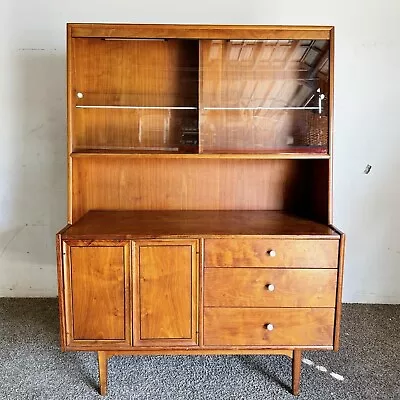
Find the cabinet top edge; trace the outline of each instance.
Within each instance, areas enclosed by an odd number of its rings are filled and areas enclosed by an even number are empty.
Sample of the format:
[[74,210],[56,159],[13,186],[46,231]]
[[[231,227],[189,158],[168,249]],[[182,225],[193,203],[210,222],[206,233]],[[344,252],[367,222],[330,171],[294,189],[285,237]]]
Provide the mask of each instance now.
[[84,37],[101,38],[141,38],[145,37],[158,38],[204,39],[251,39],[255,38],[260,39],[331,39],[334,26],[315,26],[285,25],[238,25],[168,24],[137,24],[115,23],[68,23],[67,28],[70,36],[74,38]]
[[63,239],[81,238],[88,239],[115,238],[122,239],[145,238],[158,238],[179,237],[186,238],[190,237],[205,238],[232,237],[275,237],[305,239],[339,239],[339,234],[327,225],[280,211],[251,211],[217,210],[213,211],[191,210],[173,210],[133,211],[91,210],[67,229],[62,235]]

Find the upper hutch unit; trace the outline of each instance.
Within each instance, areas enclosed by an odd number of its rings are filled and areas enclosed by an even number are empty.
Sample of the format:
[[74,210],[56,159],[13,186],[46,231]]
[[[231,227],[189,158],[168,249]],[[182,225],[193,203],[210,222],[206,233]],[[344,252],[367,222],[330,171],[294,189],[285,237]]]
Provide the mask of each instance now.
[[101,393],[106,391],[107,357],[120,354],[283,354],[293,357],[293,393],[298,393],[302,349],[337,349],[339,343],[344,237],[332,224],[333,27],[88,24],[68,24],[68,225],[57,236],[61,342],[63,350],[98,350]]

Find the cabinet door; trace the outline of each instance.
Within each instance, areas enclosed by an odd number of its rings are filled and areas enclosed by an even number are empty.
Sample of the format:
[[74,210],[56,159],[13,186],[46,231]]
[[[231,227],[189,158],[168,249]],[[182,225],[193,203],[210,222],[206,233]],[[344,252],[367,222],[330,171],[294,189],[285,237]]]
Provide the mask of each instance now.
[[66,320],[66,334],[67,346],[78,346],[97,347],[101,345],[107,347],[117,347],[131,344],[129,301],[129,281],[130,259],[129,242],[113,241],[69,241],[64,243],[64,269]]
[[197,336],[198,270],[197,253],[198,244],[196,240],[177,240],[160,241],[137,241],[134,246],[136,265],[136,295],[134,299],[136,313],[134,325],[134,345],[141,346],[162,346],[197,345]]

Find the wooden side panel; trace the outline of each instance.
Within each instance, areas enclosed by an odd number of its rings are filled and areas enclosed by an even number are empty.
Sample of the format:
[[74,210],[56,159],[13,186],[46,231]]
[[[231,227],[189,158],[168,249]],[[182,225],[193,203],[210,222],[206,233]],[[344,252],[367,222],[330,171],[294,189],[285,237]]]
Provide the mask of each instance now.
[[336,299],[336,285],[337,269],[288,269],[283,271],[279,269],[241,268],[206,268],[204,272],[205,276],[204,289],[204,306],[221,307],[335,307]]
[[74,77],[73,60],[74,60],[72,48],[72,27],[69,23],[67,26],[67,74],[66,78],[67,80],[67,89],[66,93],[67,97],[67,170],[67,191],[68,200],[67,204],[68,212],[68,223],[72,223],[72,163],[72,159],[70,155],[72,151],[72,140],[74,131],[73,122],[73,110],[74,106],[73,95],[73,87]]
[[[298,309],[288,308],[205,308],[204,315],[204,346],[211,346],[332,346],[335,308],[302,308]],[[272,330],[267,329],[268,324]]]
[[290,267],[309,268],[338,268],[338,248],[339,244],[338,240],[308,240],[296,239],[292,240],[284,239],[205,239],[205,266],[208,267],[277,267],[286,268]]
[[63,269],[65,259],[64,244],[62,240],[62,234],[67,231],[70,226],[69,224],[56,234],[56,246],[57,264],[58,296],[58,300],[60,335],[60,340],[61,350],[65,352],[66,342],[66,332],[65,309],[65,299],[64,276],[64,267]]
[[[335,69],[335,30],[333,26],[330,32],[330,72],[330,87],[329,110],[329,114],[330,118],[329,123],[329,133],[330,143],[329,142],[330,149],[329,149],[331,156],[333,153],[333,144],[334,122],[334,91],[335,83],[334,85]],[[333,157],[331,157],[329,161],[329,173],[328,186],[329,190],[328,195],[328,223],[332,225],[333,219]]]
[[137,284],[135,336],[134,341],[135,345],[151,346],[158,345],[179,345],[186,344],[193,345],[197,344],[197,283],[198,279],[197,254],[197,241],[177,240],[175,241],[160,241],[136,242],[135,249],[136,254]]
[[341,314],[342,314],[342,298],[343,282],[344,266],[345,246],[346,238],[345,234],[337,230],[341,236],[339,250],[339,265],[337,277],[337,285],[336,308],[335,324],[334,341],[334,350],[337,351],[339,350],[340,342]]
[[297,182],[296,168],[303,160],[270,160],[166,159],[127,159],[111,156],[104,159],[98,157],[73,159],[73,222],[90,210],[233,210],[287,210],[295,200],[298,188],[301,194],[301,176]]
[[66,247],[66,294],[68,307],[67,314],[67,345],[91,344],[95,347],[112,343],[117,343],[121,345],[130,344],[129,309],[127,298],[129,291],[129,271],[130,267],[129,244],[118,242],[100,242],[69,241]]

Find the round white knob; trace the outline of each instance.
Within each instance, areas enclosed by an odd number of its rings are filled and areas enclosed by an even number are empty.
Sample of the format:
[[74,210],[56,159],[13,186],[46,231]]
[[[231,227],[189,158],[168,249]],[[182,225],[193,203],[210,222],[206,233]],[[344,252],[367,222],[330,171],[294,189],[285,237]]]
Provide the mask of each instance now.
[[77,96],[80,100],[81,99],[84,97],[83,93],[79,92],[78,91]]
[[268,250],[267,252],[268,256],[273,257],[277,256],[276,255],[276,251],[274,250]]
[[274,328],[273,324],[269,323],[267,324],[265,324],[265,329],[269,330],[267,331],[272,331]]
[[272,284],[267,284],[266,286],[267,290],[272,292],[273,290],[274,292],[275,286]]

